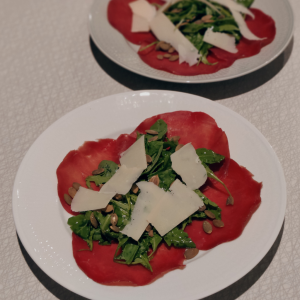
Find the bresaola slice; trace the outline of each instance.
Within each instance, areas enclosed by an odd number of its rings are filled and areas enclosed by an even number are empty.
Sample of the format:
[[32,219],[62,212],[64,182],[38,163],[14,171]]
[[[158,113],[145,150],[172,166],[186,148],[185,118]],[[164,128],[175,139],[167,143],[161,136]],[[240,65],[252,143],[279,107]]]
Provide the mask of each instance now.
[[[255,19],[248,15],[245,20],[250,31],[256,36],[265,39],[256,41],[252,41],[242,38],[237,46],[238,53],[230,53],[224,50],[215,47],[210,49],[210,52],[206,59],[213,65],[206,65],[202,63],[199,66],[195,65],[191,67],[186,63],[179,64],[179,61],[169,61],[168,59],[158,60],[156,55],[165,55],[164,51],[155,51],[155,45],[137,53],[143,61],[150,66],[156,69],[165,71],[177,75],[191,76],[205,74],[212,74],[222,69],[230,67],[237,59],[254,56],[260,52],[262,48],[269,44],[274,40],[276,32],[275,23],[273,19],[258,9],[251,8],[250,11],[254,14]],[[111,0],[108,6],[107,16],[111,25],[124,35],[127,40],[134,44],[141,45],[140,50],[157,40],[151,32],[141,33],[135,33],[131,32],[132,14],[129,3],[136,0]],[[158,0],[148,0],[148,2],[162,4],[165,2]],[[177,51],[172,54],[176,55]]]

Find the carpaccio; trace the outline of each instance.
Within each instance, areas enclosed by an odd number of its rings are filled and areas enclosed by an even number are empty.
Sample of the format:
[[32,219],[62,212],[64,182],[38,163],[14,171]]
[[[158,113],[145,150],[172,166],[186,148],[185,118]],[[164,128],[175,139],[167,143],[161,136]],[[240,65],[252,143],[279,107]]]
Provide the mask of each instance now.
[[[69,152],[57,169],[58,187],[59,197],[64,208],[71,214],[76,215],[65,202],[63,196],[74,181],[85,186],[85,178],[90,175],[93,170],[97,168],[100,161],[109,160],[119,163],[120,154],[132,145],[136,139],[136,132],[144,133],[159,119],[163,119],[168,125],[167,137],[180,136],[180,144],[186,144],[191,142],[195,148],[207,148],[225,156],[224,162],[218,166],[216,173],[228,187],[234,198],[235,202],[233,206],[226,206],[227,193],[223,186],[215,181],[209,180],[203,189],[204,194],[210,199],[219,205],[222,210],[222,219],[225,224],[224,228],[214,228],[211,236],[203,232],[202,221],[195,220],[192,224],[187,226],[185,230],[200,250],[208,250],[222,243],[233,240],[240,236],[252,215],[259,206],[261,201],[260,194],[262,184],[252,179],[253,175],[230,158],[227,136],[217,125],[214,119],[202,112],[195,112],[180,111],[159,115],[146,119],[130,134],[122,134],[116,139],[105,139],[94,142],[86,142],[79,149]],[[73,255],[78,265],[87,276],[99,283],[107,285],[122,285],[139,286],[148,284],[161,277],[166,273],[175,269],[184,269],[184,249],[169,247],[162,243],[158,249],[151,263],[153,269],[152,273],[142,266],[138,265],[125,265],[114,263],[113,258],[117,245],[103,246],[94,241],[93,251],[78,251],[87,247],[86,242],[73,233]]]
[[[224,68],[230,67],[237,59],[249,57],[256,55],[260,52],[262,48],[269,44],[274,40],[276,32],[275,22],[272,18],[261,11],[257,9],[250,9],[255,16],[255,20],[248,16],[246,18],[247,27],[257,36],[265,39],[258,41],[252,41],[242,38],[237,46],[238,52],[233,54],[215,47],[210,49],[210,53],[207,58],[210,63],[218,63],[214,65],[206,65],[202,63],[199,66],[195,65],[191,67],[186,63],[179,64],[180,61],[172,62],[167,59],[161,60],[157,60],[157,55],[166,53],[161,51],[155,51],[155,46],[151,46],[145,50],[138,53],[141,59],[150,66],[156,69],[179,75],[189,76],[214,73]],[[131,33],[132,12],[128,4],[136,0],[111,0],[108,6],[107,16],[109,21],[112,26],[122,33],[125,38],[130,42],[134,44],[141,45],[141,49],[157,40],[155,36],[151,32],[145,33]],[[153,3],[163,4],[165,1],[155,0],[147,0],[148,2]]]

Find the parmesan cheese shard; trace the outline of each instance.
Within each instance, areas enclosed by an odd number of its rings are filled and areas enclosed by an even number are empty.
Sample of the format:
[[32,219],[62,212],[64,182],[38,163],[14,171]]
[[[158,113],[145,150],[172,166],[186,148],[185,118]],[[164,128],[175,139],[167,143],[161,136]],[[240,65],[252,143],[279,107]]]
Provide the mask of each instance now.
[[83,187],[79,187],[79,189],[76,194],[72,201],[71,206],[71,210],[75,212],[79,212],[84,211],[101,209],[106,207],[110,200],[114,197],[115,193],[101,193]]
[[157,38],[158,40],[166,42],[171,44],[177,51],[179,53],[180,61],[185,61],[191,66],[192,66],[198,63],[198,59],[200,56],[197,49],[175,26],[164,13],[158,13],[155,17],[150,23],[150,28],[153,33]]
[[140,0],[136,1],[129,3],[129,5],[133,13],[134,14],[139,16],[145,19],[146,21],[151,22],[153,18],[154,18],[156,14],[156,10],[155,7],[145,0]]
[[149,22],[146,19],[139,16],[135,14],[133,14],[132,24],[131,31],[132,32],[149,32],[150,30]]
[[261,40],[265,38],[260,38],[254,35],[249,29],[242,15],[237,11],[232,10],[231,12],[233,16],[233,17],[238,25],[239,28],[242,35],[243,36],[247,39],[250,40]]
[[203,206],[203,202],[201,198],[192,190],[185,186],[181,181],[177,179],[173,183],[170,188],[171,192],[166,192],[164,196],[159,203],[153,210],[149,216],[148,221],[154,226],[161,236],[163,236],[199,209],[199,207]]
[[180,175],[182,179],[186,184],[189,189],[193,190],[197,189],[204,184],[207,179],[207,173],[198,156],[193,145],[190,143],[184,146],[179,150],[174,153],[170,156],[172,163],[172,167],[175,172]]
[[218,32],[214,32],[211,28],[208,28],[205,33],[204,38],[203,36],[203,41],[219,48],[231,53],[237,53],[238,51],[235,44],[235,38],[232,36],[225,33]]
[[144,169],[140,168],[126,168],[128,167],[122,165],[111,178],[108,182],[104,184],[99,193],[111,193],[124,195],[128,193],[129,192],[131,188],[133,183],[138,179]]
[[238,3],[232,0],[212,0],[212,2],[217,3],[221,5],[226,7],[232,11],[236,11],[242,13],[250,15],[253,19],[255,18],[254,14],[247,8],[241,4]]
[[76,212],[81,211],[85,211],[98,209],[106,207],[110,200],[117,194],[125,195],[129,192],[133,184],[139,177],[143,171],[147,166],[144,139],[144,135],[123,153],[123,155],[120,160],[122,165],[116,172],[104,185],[99,192],[93,191],[88,189],[82,188],[76,194],[71,205],[71,209]]
[[122,166],[126,166],[128,168],[135,168],[146,169],[147,167],[146,155],[145,148],[145,142],[144,135],[143,135],[130,147],[124,152],[121,155],[120,162]]
[[136,201],[131,217],[131,221],[125,227],[121,232],[132,238],[137,241],[138,241],[141,236],[145,230],[145,229],[149,223],[147,220],[149,219],[149,215],[162,199],[166,193],[154,184],[150,182],[140,182],[136,184],[140,189],[140,193]]

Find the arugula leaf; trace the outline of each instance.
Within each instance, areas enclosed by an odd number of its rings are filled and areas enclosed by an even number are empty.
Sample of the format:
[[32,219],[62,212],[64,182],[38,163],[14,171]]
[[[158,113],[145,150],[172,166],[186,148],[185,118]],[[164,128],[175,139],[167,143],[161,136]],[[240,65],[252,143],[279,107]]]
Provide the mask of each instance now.
[[125,260],[126,265],[127,264],[131,264],[139,248],[139,244],[127,243],[124,248],[122,252],[119,256],[116,257],[116,259],[121,260]]
[[[211,211],[215,215],[216,219],[221,220],[221,208],[214,202],[209,199],[199,190],[195,190],[194,192],[202,199],[204,204],[205,204],[207,210]],[[202,219],[206,218],[206,217],[205,213],[199,211],[195,213],[191,216],[197,218]]]
[[150,240],[151,238],[147,235],[143,235],[141,239],[140,239],[138,243],[139,245],[138,251],[137,252],[133,263],[131,264],[141,264],[152,272],[152,268],[149,262],[149,259],[147,253],[149,251],[149,247],[151,243]]
[[85,214],[86,215],[81,214],[73,217],[70,217],[68,220],[68,224],[73,232],[79,236],[84,239],[88,239],[89,238],[90,230],[90,222],[89,220],[91,212],[90,211]]
[[90,182],[94,182],[96,186],[100,186],[99,185],[107,182],[115,173],[118,168],[118,165],[112,161],[106,160],[102,160],[98,167],[99,169],[103,167],[104,171],[102,174],[93,176],[88,176],[86,179],[86,184],[89,188],[91,187]]
[[152,252],[150,256],[149,255],[149,259],[153,256],[157,249],[159,245],[162,240],[162,237],[158,234],[154,232],[154,234],[150,241],[150,242],[152,246]]
[[231,194],[227,187],[214,173],[205,163],[202,163],[206,170],[208,177],[212,178],[219,182],[220,183],[221,183],[228,193],[230,197],[232,197],[233,200],[233,198]]
[[128,203],[123,203],[118,201],[112,200],[111,202],[114,208],[114,212],[116,213],[118,217],[118,221],[117,226],[122,230],[130,221],[130,214],[131,216],[130,209],[130,205],[129,207]]
[[[163,142],[151,142],[149,146],[149,148],[151,144],[154,144],[154,146],[156,150],[158,149],[158,151],[154,152],[154,153],[152,152],[155,150],[152,149],[148,152],[146,153],[151,156],[151,155],[147,153],[152,153],[153,153],[153,155],[152,158],[152,162],[142,174],[142,175],[147,174],[149,174],[153,168],[154,168],[158,161],[163,149]],[[158,147],[159,145],[159,149]]]
[[150,128],[152,130],[154,130],[158,132],[158,139],[162,139],[163,137],[167,132],[167,125],[162,119],[158,119]]
[[188,218],[184,220],[181,224],[181,230],[184,230],[187,225],[191,223],[192,223],[192,216],[189,216]]
[[209,150],[205,148],[200,148],[196,150],[196,154],[198,155],[201,162],[204,163],[208,164],[219,163],[225,159],[225,157],[219,154],[218,154],[211,150]]
[[248,8],[253,4],[254,0],[237,0],[237,3],[241,4]]
[[176,174],[173,169],[167,169],[167,170],[160,172],[157,174],[160,180],[159,185],[159,187],[165,189],[163,190],[168,191],[170,187],[171,184],[175,181],[176,175]]
[[87,243],[90,249],[91,252],[93,249],[93,237],[95,230],[96,229],[92,229],[90,232],[89,238],[88,239],[84,239]]
[[175,247],[188,248],[195,248],[196,246],[193,241],[189,238],[187,233],[182,230],[178,229],[176,226],[174,229],[169,232],[164,236],[164,240],[167,244],[169,246],[174,245]]

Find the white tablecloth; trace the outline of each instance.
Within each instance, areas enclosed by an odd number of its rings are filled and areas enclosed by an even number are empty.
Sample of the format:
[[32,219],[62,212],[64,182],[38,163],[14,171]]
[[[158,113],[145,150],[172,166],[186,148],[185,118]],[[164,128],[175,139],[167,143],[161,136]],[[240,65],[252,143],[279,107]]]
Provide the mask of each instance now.
[[277,300],[300,299],[300,177],[299,173],[300,135],[300,55],[299,29],[300,0],[291,0],[296,19],[295,37],[286,50],[273,62],[261,70],[238,79],[214,84],[192,85],[165,83],[138,76],[119,67],[99,52],[90,40],[87,25],[87,16],[92,0],[51,0],[47,1],[29,0],[0,0],[0,8],[0,174],[2,181],[0,188],[0,299],[82,299],[50,279],[31,259],[18,240],[12,214],[12,191],[14,179],[19,166],[26,152],[34,141],[49,125],[68,112],[81,105],[104,96],[131,90],[150,89],[168,89],[192,93],[215,100],[237,112],[254,124],[263,134],[274,148],[282,164],[286,177],[288,202],[284,227],[276,242],[266,257],[256,268],[234,285],[207,299]]

